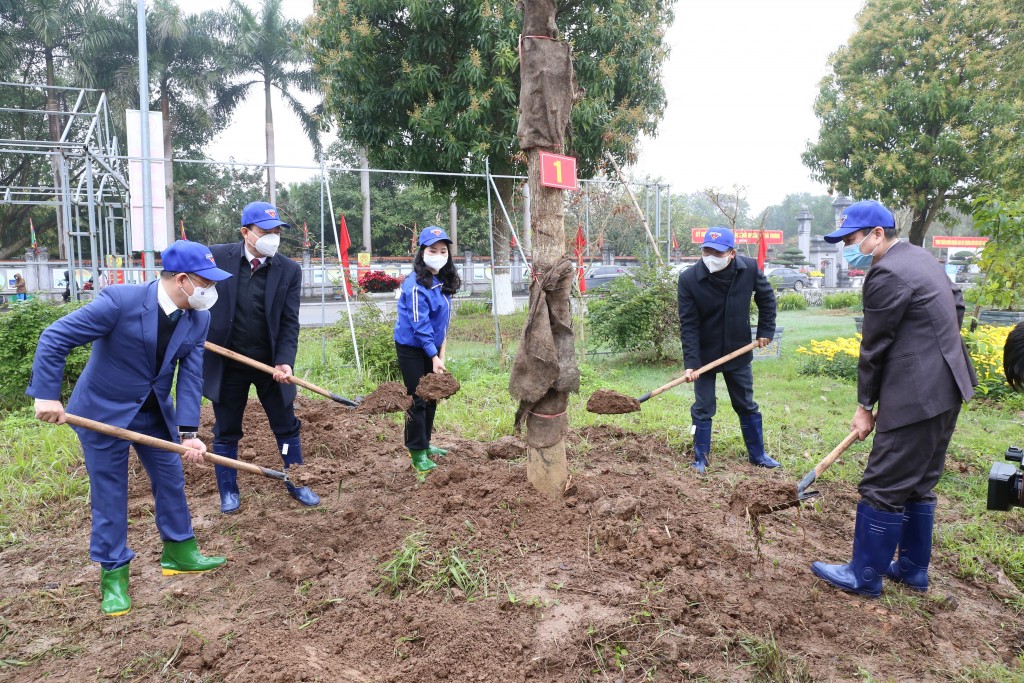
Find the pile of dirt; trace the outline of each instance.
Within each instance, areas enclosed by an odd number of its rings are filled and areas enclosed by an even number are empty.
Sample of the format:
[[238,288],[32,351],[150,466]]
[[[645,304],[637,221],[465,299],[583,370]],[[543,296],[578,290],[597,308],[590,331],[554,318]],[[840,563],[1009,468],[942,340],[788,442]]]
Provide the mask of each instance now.
[[428,373],[422,377],[416,388],[415,394],[425,400],[438,400],[447,398],[458,392],[460,388],[460,384],[454,376],[448,373]]
[[366,414],[373,415],[396,412],[404,412],[412,406],[412,397],[408,395],[405,385],[395,382],[384,382],[370,394],[364,398],[358,407],[359,411]]
[[641,411],[641,404],[634,398],[608,389],[599,389],[592,394],[588,400],[586,406],[587,411],[597,414],[622,414]]
[[[403,446],[401,416],[369,416],[326,401],[303,399],[298,407],[306,465],[300,471],[323,500],[318,508],[301,507],[277,480],[239,473],[242,507],[237,515],[221,516],[213,468],[186,466],[186,484],[200,548],[230,558],[226,566],[210,574],[163,577],[149,479],[133,457],[130,472],[130,543],[138,555],[131,565],[132,612],[115,619],[100,616],[97,566],[88,560],[88,511],[55,520],[0,552],[1,680],[59,680],[466,681],[760,680],[755,656],[774,667],[770,680],[953,680],[969,666],[1015,663],[1024,628],[996,577],[967,579],[959,571],[959,558],[936,546],[929,593],[922,596],[886,582],[886,600],[871,601],[832,590],[808,571],[812,560],[848,561],[857,495],[853,486],[830,484],[814,507],[762,515],[760,555],[747,518],[752,505],[776,503],[794,494],[799,473],[753,468],[742,454],[716,453],[718,468],[706,478],[688,472],[689,455],[671,448],[664,437],[632,433],[611,425],[569,431],[572,494],[554,503],[537,494],[526,479],[521,446],[504,439],[497,448],[450,433],[435,433],[435,445],[449,449],[437,468],[420,483]],[[281,458],[258,403],[249,403],[241,449],[265,467],[281,468]],[[939,524],[955,523],[949,508],[939,506]],[[205,408],[201,433],[208,439],[212,416]]]

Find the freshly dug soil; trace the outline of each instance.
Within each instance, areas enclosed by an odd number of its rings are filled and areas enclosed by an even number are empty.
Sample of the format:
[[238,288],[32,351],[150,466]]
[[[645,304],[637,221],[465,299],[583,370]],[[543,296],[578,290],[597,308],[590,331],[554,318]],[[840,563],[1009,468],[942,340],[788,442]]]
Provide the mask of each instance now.
[[587,411],[598,414],[622,414],[641,411],[641,404],[634,398],[608,389],[599,389],[592,394],[588,400],[586,407]]
[[449,373],[428,373],[422,377],[415,391],[416,395],[425,400],[438,400],[450,397],[459,391],[461,385],[454,376]]
[[755,517],[770,512],[797,499],[797,485],[791,481],[780,479],[771,479],[760,478],[746,480],[739,483],[734,490],[729,503],[730,509],[735,515],[749,514]]
[[[798,473],[763,470],[746,464],[746,453],[719,453],[714,472],[703,478],[686,471],[692,457],[668,445],[667,438],[604,425],[569,431],[567,442],[574,493],[554,503],[536,493],[526,479],[526,464],[488,455],[490,446],[448,431],[434,434],[449,455],[420,483],[403,446],[401,419],[340,409],[334,402],[300,399],[304,467],[296,468],[322,498],[319,508],[303,508],[279,481],[239,472],[242,507],[237,515],[221,516],[213,468],[186,465],[186,484],[196,536],[203,552],[228,556],[228,564],[212,573],[163,577],[150,483],[136,457],[129,461],[129,543],[138,555],[131,564],[132,612],[116,619],[100,615],[99,568],[88,559],[88,502],[55,504],[28,535],[9,540],[0,553],[0,681],[300,681],[385,682],[743,681],[976,680],[988,664],[1016,667],[1024,626],[1012,604],[1021,594],[995,567],[961,569],[960,558],[936,544],[930,572],[931,589],[922,596],[886,581],[883,600],[870,600],[833,590],[810,573],[811,561],[848,561],[858,497],[854,486],[830,483],[815,507],[761,516],[761,553],[754,549],[746,509],[794,497]],[[265,415],[254,400],[248,405],[240,453],[251,449],[262,467],[282,468]],[[962,522],[941,500],[936,521],[939,529]],[[205,407],[200,436],[209,441],[212,415]],[[409,577],[409,563],[381,566],[401,556],[417,560]]]
[[412,404],[412,397],[408,395],[405,385],[395,382],[385,382],[362,400],[357,409],[360,412],[372,415],[401,412],[408,410]]

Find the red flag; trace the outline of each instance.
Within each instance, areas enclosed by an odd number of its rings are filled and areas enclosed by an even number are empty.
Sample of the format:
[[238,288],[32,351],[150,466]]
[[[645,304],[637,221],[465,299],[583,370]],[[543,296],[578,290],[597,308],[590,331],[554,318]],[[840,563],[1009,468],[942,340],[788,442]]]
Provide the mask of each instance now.
[[672,242],[672,248],[678,250],[679,248],[679,244],[676,237],[674,233],[674,231],[671,232]]
[[39,249],[36,235],[33,222],[31,217],[29,217],[30,228],[31,238],[31,245],[34,253],[39,253]]
[[353,294],[349,276],[349,272],[350,264],[348,251],[351,246],[351,240],[349,235],[345,218],[342,213],[340,224],[339,233],[339,248],[344,280],[349,297]]
[[765,266],[767,251],[767,245],[763,225],[759,233],[758,244],[758,249],[757,262],[759,270],[763,271]]
[[183,220],[184,219],[180,220],[180,229],[181,239],[183,240],[188,240],[184,226]]
[[304,237],[303,246],[305,248],[309,248],[310,244],[308,230],[307,225],[304,221],[303,228]]
[[574,242],[574,250],[577,260],[577,264],[579,289],[582,292],[586,291],[586,287],[584,271],[584,255],[586,243],[582,225],[579,225],[577,231]]

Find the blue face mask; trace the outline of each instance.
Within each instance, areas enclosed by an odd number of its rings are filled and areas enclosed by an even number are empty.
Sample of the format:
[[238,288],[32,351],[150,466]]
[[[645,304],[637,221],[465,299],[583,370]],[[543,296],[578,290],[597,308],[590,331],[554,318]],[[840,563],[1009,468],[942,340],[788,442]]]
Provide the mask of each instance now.
[[843,250],[843,256],[851,268],[865,269],[871,266],[873,258],[873,253],[863,254],[860,250],[860,246],[866,238],[866,235],[861,241],[855,244],[846,245]]

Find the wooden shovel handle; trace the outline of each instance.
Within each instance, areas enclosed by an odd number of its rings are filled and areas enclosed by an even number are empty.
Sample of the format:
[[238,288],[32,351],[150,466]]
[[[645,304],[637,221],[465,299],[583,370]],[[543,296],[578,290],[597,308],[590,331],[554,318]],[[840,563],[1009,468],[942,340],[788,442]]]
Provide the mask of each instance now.
[[819,476],[825,471],[854,443],[859,440],[857,430],[852,430],[848,436],[841,442],[814,468],[815,478]]
[[[205,341],[205,349],[260,370],[272,375],[278,371],[275,368],[255,360],[231,350],[208,341]],[[294,375],[288,379],[292,383],[329,398],[333,398],[334,394],[331,392]]]
[[[698,375],[727,362],[739,356],[751,351],[757,347],[757,341],[752,342],[730,353],[699,368],[696,372]],[[638,401],[642,402],[678,385],[686,382],[686,375],[683,375],[639,398]]]
[[[66,423],[118,438],[149,446],[183,454],[189,449],[178,443],[161,439],[129,430],[117,427],[69,413],[65,413]],[[261,467],[257,465],[236,460],[208,452],[203,454],[204,460],[211,463],[239,470],[283,480],[287,480],[285,473]]]

